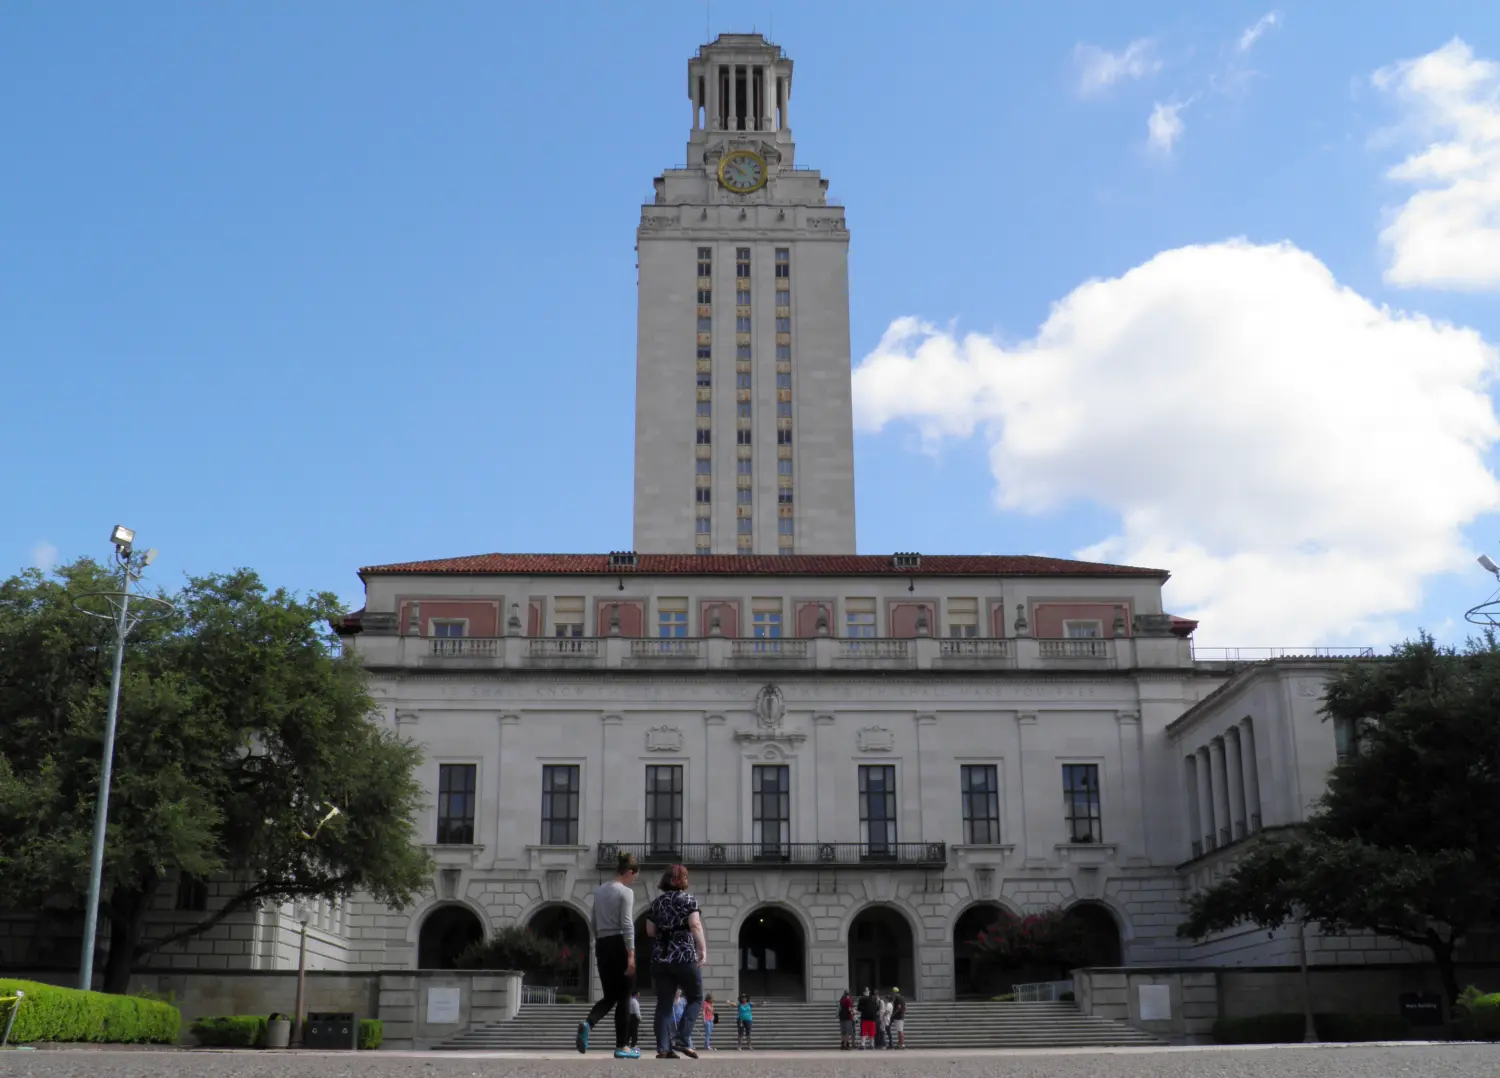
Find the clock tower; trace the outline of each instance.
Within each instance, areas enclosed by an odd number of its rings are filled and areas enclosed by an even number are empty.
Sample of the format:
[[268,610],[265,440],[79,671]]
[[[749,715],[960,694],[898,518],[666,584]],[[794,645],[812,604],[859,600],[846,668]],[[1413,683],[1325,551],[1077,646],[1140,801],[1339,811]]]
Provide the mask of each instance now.
[[638,320],[633,549],[648,553],[831,554],[855,551],[847,228],[843,208],[827,201],[828,182],[815,170],[796,165],[789,116],[793,64],[760,34],[726,34],[701,48],[687,66],[692,125],[685,165],[666,170],[654,180],[654,202],[643,207],[638,234]]

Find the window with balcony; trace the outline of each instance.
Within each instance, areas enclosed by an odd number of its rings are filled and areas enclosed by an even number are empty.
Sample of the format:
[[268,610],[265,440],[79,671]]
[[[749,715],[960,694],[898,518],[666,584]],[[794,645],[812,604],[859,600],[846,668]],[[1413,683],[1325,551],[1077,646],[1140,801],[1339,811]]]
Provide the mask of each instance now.
[[545,765],[543,769],[542,822],[541,845],[577,845],[579,840],[579,828],[581,781],[581,767],[577,765]]
[[1097,639],[1102,637],[1102,622],[1094,620],[1067,620],[1063,622],[1064,636],[1070,639]]
[[961,765],[961,792],[965,843],[973,845],[991,845],[1000,843],[1000,828],[998,794],[998,766],[993,764]]
[[873,638],[875,634],[875,599],[849,599],[845,605],[846,611],[845,636],[855,638]]
[[554,602],[554,614],[555,636],[562,638],[579,638],[583,637],[584,611],[584,599],[580,597],[558,597]]
[[651,765],[646,767],[645,841],[652,855],[672,854],[674,858],[681,855],[683,837],[683,767],[679,765]]
[[1064,764],[1063,779],[1067,841],[1073,843],[1102,843],[1102,825],[1099,764]]
[[467,621],[458,619],[439,620],[435,619],[430,622],[431,636],[442,638],[456,638],[465,636]]
[[759,638],[779,638],[782,634],[782,616],[779,600],[772,607],[768,601],[756,600],[752,609],[752,628],[753,636]]
[[658,605],[658,636],[666,638],[684,638],[687,634],[687,599],[662,599]]
[[858,779],[859,795],[860,836],[869,857],[894,856],[897,838],[896,817],[896,786],[894,765],[859,765]]
[[476,812],[476,792],[477,764],[439,764],[436,843],[443,845],[469,845],[474,843],[474,828]]
[[760,856],[775,858],[787,855],[790,841],[790,789],[788,765],[754,765],[752,769],[752,840]]
[[947,606],[949,626],[949,636],[955,638],[970,638],[978,636],[978,601],[973,598],[956,598],[948,600]]

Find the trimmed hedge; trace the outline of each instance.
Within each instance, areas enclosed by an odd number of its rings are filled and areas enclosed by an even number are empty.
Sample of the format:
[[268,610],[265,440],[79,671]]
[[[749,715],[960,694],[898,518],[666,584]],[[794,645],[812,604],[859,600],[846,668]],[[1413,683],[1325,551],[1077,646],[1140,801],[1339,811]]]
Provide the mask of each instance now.
[[[1212,1032],[1216,1044],[1268,1044],[1301,1042],[1304,1034],[1304,1016],[1296,1013],[1273,1013],[1249,1017],[1221,1018],[1215,1021]],[[1401,1015],[1375,1014],[1314,1014],[1314,1026],[1320,1040],[1331,1042],[1401,1040],[1409,1038],[1409,1025]]]
[[[181,1029],[180,1011],[170,1004],[137,996],[109,994],[61,987],[22,980],[0,979],[0,996],[14,996],[18,989],[24,993],[10,1037],[12,1043],[57,1042],[129,1043],[176,1043]],[[0,1004],[0,1029],[9,1017],[10,1004]]]
[[1500,993],[1480,994],[1472,988],[1464,992],[1455,1011],[1453,1030],[1455,1040],[1500,1041]]
[[[216,1047],[265,1048],[267,1039],[268,1016],[226,1016],[200,1018],[191,1025],[190,1030],[201,1046]],[[362,1050],[376,1050],[383,1044],[383,1023],[377,1019],[360,1019],[358,1023],[358,1048]]]

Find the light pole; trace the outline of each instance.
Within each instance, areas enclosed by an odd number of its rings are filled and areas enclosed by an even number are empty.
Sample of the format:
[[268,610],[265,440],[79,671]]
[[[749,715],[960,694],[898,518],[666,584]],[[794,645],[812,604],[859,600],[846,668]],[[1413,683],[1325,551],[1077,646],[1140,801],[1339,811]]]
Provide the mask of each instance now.
[[115,633],[115,647],[91,850],[90,876],[78,985],[84,991],[91,988],[101,886],[119,694],[126,637],[140,621],[168,616],[174,608],[167,601],[139,595],[137,608],[132,612],[130,588],[156,556],[156,549],[150,549],[136,557],[133,550],[135,532],[122,526],[116,526],[111,534],[116,560],[121,569],[122,585],[120,592],[104,592],[78,597],[104,600],[109,612],[90,610],[75,601],[80,612],[112,621]]

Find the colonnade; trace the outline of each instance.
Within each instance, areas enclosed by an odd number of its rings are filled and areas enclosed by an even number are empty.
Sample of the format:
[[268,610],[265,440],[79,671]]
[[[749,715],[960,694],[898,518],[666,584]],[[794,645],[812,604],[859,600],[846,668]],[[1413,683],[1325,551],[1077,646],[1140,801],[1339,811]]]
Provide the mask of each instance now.
[[1253,720],[1247,717],[1216,736],[1186,756],[1184,762],[1188,802],[1191,855],[1195,857],[1228,845],[1260,830],[1262,823],[1259,775]]

